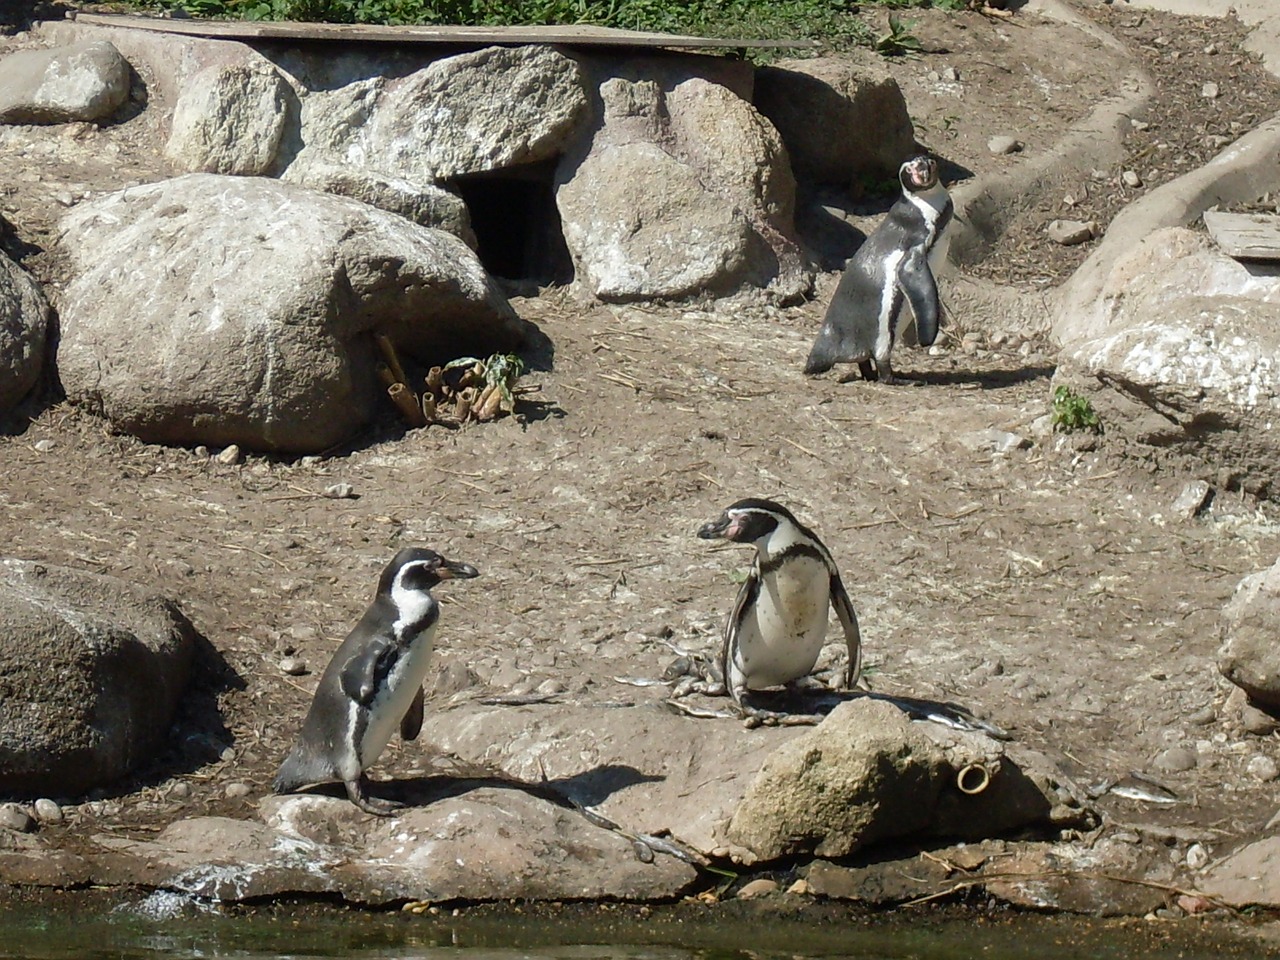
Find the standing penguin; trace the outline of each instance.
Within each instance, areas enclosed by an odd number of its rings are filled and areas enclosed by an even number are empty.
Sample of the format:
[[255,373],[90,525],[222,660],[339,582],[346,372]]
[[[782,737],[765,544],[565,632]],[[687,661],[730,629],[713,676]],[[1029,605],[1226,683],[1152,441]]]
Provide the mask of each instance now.
[[837,689],[852,690],[861,673],[861,644],[858,620],[831,555],[817,535],[800,523],[788,509],[772,500],[747,498],[729,505],[717,520],[703,525],[696,535],[703,539],[723,539],[756,546],[756,555],[750,575],[741,587],[725,628],[720,660],[726,686],[735,703],[748,714],[769,715],[744,703],[749,691],[791,682],[810,674],[827,637],[828,605],[832,605],[843,628],[848,658],[843,672],[834,685]]
[[281,766],[272,786],[276,793],[292,792],[307,784],[342,781],[353,804],[371,814],[389,817],[399,804],[368,796],[364,771],[377,761],[398,725],[403,740],[415,740],[423,723],[424,695],[422,687],[433,646],[439,608],[429,590],[445,579],[478,577],[477,569],[467,564],[451,561],[430,549],[402,548],[382,571],[373,602],[333,656],[319,682],[296,745]]
[[941,308],[936,282],[928,262],[929,251],[951,218],[954,209],[948,193],[940,181],[937,161],[921,154],[904,162],[898,171],[902,194],[846,266],[807,360],[804,373],[815,374],[830,370],[836,362],[858,362],[863,379],[895,382],[889,358],[905,313],[902,308],[905,299],[915,320],[920,345],[930,346],[937,336]]

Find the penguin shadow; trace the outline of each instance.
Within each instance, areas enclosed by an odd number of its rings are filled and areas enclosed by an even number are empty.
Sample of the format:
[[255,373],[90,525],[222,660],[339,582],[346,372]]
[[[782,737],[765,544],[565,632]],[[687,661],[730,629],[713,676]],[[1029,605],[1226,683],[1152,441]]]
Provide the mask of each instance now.
[[[955,369],[931,371],[918,369],[908,372],[902,371],[900,376],[917,384],[939,386],[975,384],[982,389],[989,390],[1004,389],[1039,380],[1049,380],[1054,374],[1056,367],[1050,363],[1010,369],[1000,368],[973,370]],[[895,365],[895,374],[899,372]]]
[[[453,756],[441,757],[436,765],[450,769],[422,776],[369,782],[369,794],[401,804],[408,808],[429,806],[440,801],[465,795],[479,789],[487,788],[519,791],[550,802],[565,809],[580,812],[582,807],[591,807],[603,802],[616,792],[637,784],[663,781],[665,776],[647,774],[627,764],[607,764],[567,777],[535,781],[522,780],[491,767],[472,763]],[[304,792],[346,798],[342,784],[324,784]]]
[[800,716],[825,717],[843,702],[867,699],[882,701],[892,704],[913,719],[932,721],[958,729],[980,732],[999,740],[1010,740],[1010,735],[1001,728],[980,718],[964,705],[953,701],[942,701],[918,697],[886,694],[863,690],[843,692],[807,685],[798,685],[777,690],[753,691],[750,698],[753,706],[787,716]]

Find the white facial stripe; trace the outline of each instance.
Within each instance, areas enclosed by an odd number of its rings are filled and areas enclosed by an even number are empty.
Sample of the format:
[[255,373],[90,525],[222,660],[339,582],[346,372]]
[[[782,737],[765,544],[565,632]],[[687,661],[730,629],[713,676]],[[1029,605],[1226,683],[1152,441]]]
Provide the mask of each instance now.
[[397,612],[397,618],[392,628],[397,639],[401,639],[406,628],[424,621],[435,602],[427,591],[406,587],[403,582],[406,572],[416,567],[425,569],[427,565],[424,561],[414,561],[405,565],[397,574],[391,589],[391,598]]
[[915,193],[906,193],[907,200],[920,212],[925,221],[928,234],[928,243],[932,243],[936,233],[937,224],[950,198],[945,188],[939,183],[928,189]]

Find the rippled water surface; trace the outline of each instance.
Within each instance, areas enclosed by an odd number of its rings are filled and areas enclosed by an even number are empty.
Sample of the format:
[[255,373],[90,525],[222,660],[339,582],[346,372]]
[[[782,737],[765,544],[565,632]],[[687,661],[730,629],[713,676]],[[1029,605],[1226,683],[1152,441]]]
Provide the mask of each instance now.
[[172,895],[157,894],[120,907],[89,909],[68,897],[65,903],[0,908],[0,959],[59,960],[186,958],[401,958],[411,960],[773,960],[908,958],[915,960],[1066,960],[1139,958],[1193,960],[1274,955],[1255,936],[1216,924],[1096,921],[1032,916],[938,920],[918,913],[855,919],[829,912],[803,921],[793,912],[756,911],[710,920],[701,912],[659,910],[644,919],[634,911],[585,908],[554,919],[513,915],[415,916],[400,913],[322,912],[289,913],[283,911],[233,916],[198,909]]

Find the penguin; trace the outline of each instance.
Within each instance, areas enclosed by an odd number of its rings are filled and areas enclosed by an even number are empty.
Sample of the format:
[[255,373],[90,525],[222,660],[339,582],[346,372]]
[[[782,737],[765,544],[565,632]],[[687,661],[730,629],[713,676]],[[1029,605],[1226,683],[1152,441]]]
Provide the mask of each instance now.
[[929,251],[953,216],[953,203],[940,181],[937,161],[921,154],[905,161],[898,170],[902,193],[882,221],[858,249],[845,268],[803,369],[809,376],[830,370],[837,362],[857,362],[863,379],[895,383],[889,358],[905,316],[904,299],[914,317],[920,346],[931,346],[937,336],[941,309],[936,282],[928,261]]
[[828,605],[833,606],[843,629],[847,651],[847,663],[833,685],[838,690],[853,690],[861,674],[861,639],[858,621],[834,560],[822,541],[785,507],[769,499],[746,498],[727,506],[719,518],[702,526],[696,534],[701,539],[722,539],[755,546],[756,554],[750,574],[741,587],[725,627],[720,657],[725,686],[737,707],[749,716],[773,716],[746,703],[749,691],[795,681],[811,673],[827,636]]
[[430,590],[445,579],[478,577],[478,571],[468,564],[452,561],[427,548],[411,547],[400,550],[381,572],[373,602],[336,652],[321,677],[295,746],[281,765],[272,785],[275,793],[289,793],[309,784],[342,781],[351,801],[364,812],[389,817],[400,804],[368,796],[365,772],[381,755],[397,726],[404,741],[416,739],[423,723],[424,695],[422,686],[432,649],[440,609]]

